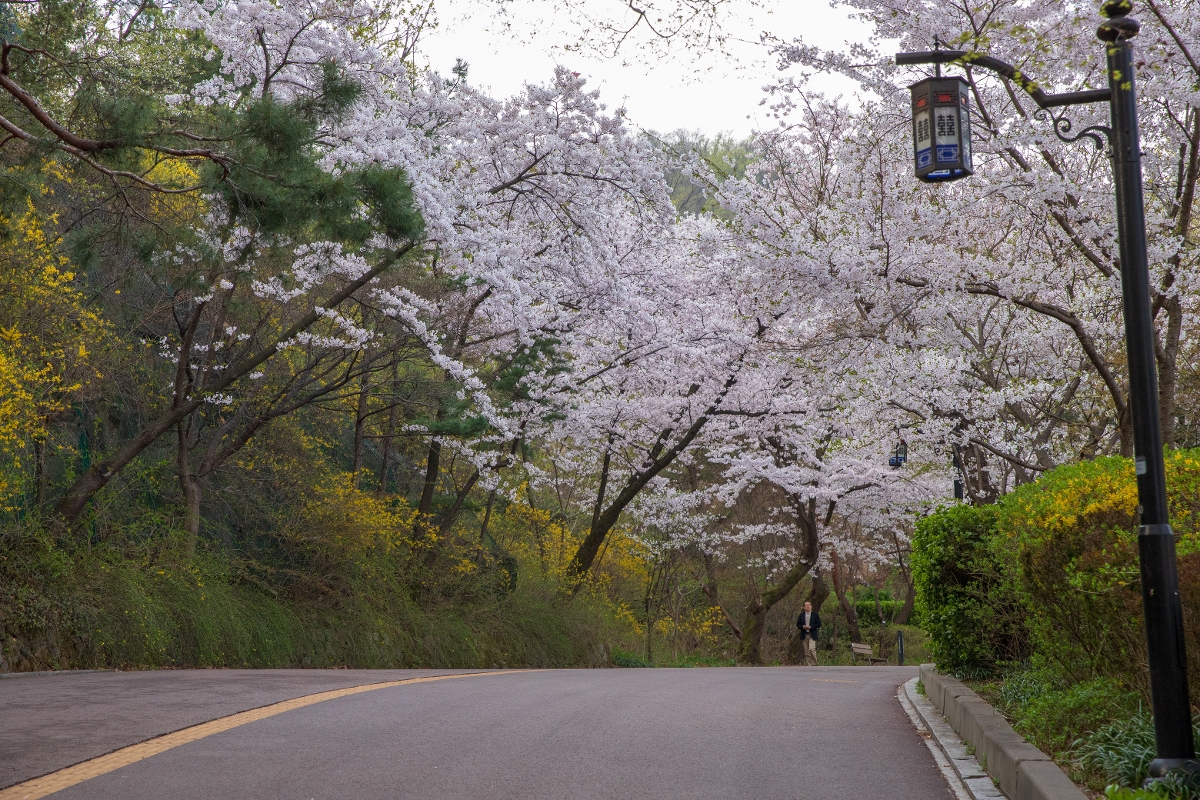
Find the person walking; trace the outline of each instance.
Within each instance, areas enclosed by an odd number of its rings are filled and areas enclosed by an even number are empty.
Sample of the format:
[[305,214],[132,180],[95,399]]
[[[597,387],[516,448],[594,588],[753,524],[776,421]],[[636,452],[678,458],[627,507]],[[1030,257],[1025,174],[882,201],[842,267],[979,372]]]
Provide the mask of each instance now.
[[795,623],[801,634],[805,664],[807,666],[818,666],[816,651],[816,646],[819,636],[819,630],[822,623],[818,612],[814,610],[810,601],[804,601],[803,610]]

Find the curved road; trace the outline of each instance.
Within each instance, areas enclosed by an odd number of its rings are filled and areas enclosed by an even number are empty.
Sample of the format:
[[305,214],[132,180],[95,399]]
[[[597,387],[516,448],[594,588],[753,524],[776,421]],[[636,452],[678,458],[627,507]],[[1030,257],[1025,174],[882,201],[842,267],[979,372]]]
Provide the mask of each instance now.
[[[57,800],[167,798],[274,800],[382,800],[448,798],[463,800],[736,798],[750,800],[950,800],[952,796],[930,754],[895,697],[898,686],[916,674],[915,667],[558,670],[490,673],[446,670],[223,670],[66,674],[0,680],[0,788],[0,800],[30,795],[25,782],[117,750],[92,771],[104,772],[49,795]],[[464,676],[389,686],[233,717],[229,715],[321,692],[421,677]],[[113,768],[113,764],[133,759],[120,749],[146,741],[163,752]],[[152,738],[227,716],[224,722],[158,740]]]

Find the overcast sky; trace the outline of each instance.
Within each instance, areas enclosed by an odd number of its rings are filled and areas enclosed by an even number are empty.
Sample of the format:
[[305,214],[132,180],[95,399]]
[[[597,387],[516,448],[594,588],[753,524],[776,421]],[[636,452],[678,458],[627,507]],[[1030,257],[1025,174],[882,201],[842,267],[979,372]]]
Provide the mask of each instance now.
[[[525,44],[506,34],[477,0],[447,0],[439,5],[440,27],[424,41],[417,58],[447,76],[457,57],[469,62],[469,82],[490,89],[495,96],[512,96],[527,82],[546,82],[558,62],[588,78],[588,87],[601,88],[601,99],[611,109],[624,104],[630,121],[638,127],[665,132],[681,128],[712,134],[729,131],[741,137],[752,130],[773,127],[767,111],[760,104],[763,86],[778,79],[779,73],[758,40],[761,32],[768,31],[788,41],[801,34],[806,42],[825,48],[841,48],[847,41],[867,39],[867,26],[849,18],[843,10],[830,8],[827,0],[768,0],[726,29],[741,41],[731,44],[735,63],[709,58],[698,63],[687,56],[677,56],[648,66],[644,63],[622,64],[620,60],[563,52],[559,47],[570,39],[566,27],[534,17],[529,4],[509,3],[513,29],[542,32]],[[809,85],[831,95],[851,96],[855,86],[847,78],[819,77]],[[589,3],[609,3],[613,0],[583,0]]]

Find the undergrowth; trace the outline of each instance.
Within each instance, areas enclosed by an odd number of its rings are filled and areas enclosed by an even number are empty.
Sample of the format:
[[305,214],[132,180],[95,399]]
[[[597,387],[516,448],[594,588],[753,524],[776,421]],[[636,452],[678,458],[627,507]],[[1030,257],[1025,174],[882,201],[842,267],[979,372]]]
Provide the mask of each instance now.
[[[1153,718],[1149,711],[1142,711],[1130,717],[1113,721],[1076,744],[1080,763],[1087,769],[1104,776],[1109,783],[1108,796],[1129,800],[1143,796],[1138,794],[1149,777],[1148,769],[1151,761],[1156,757]],[[1146,798],[1176,798],[1191,800],[1200,796],[1200,792],[1174,775],[1153,782],[1147,788]],[[1193,736],[1200,742],[1200,718],[1193,720]]]
[[[1063,766],[1074,780],[1096,790],[1104,789],[1106,796],[1115,800],[1192,800],[1200,795],[1175,776],[1147,784],[1149,763],[1156,757],[1153,717],[1143,704],[1140,693],[1104,678],[1073,684],[1054,670],[1044,666],[1011,669],[1002,679],[973,684],[980,694],[1004,713],[1016,731]],[[1196,736],[1200,743],[1200,718],[1196,719]]]
[[211,546],[186,559],[169,537],[139,543],[118,539],[71,548],[33,526],[8,526],[0,533],[0,671],[85,668],[242,667],[475,667],[591,665],[604,662],[603,640],[620,636],[620,626],[603,602],[583,591],[572,598],[553,581],[526,570],[512,592],[497,588],[480,569],[464,590],[463,582],[416,590],[402,563],[387,553],[375,553],[343,576],[342,585],[320,594],[298,594],[246,557]]

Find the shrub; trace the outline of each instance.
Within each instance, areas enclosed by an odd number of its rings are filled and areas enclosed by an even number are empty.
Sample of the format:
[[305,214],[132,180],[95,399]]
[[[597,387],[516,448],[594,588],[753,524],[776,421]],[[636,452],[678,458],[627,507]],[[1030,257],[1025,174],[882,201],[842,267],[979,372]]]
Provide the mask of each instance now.
[[[1107,797],[1133,800],[1167,798],[1178,798],[1183,800],[1200,797],[1200,792],[1175,776],[1153,781],[1144,791],[1140,789],[1147,780],[1149,763],[1155,758],[1155,739],[1152,715],[1147,710],[1105,726],[1079,744],[1080,764],[1086,769],[1100,773],[1112,784],[1106,790]],[[1193,719],[1193,735],[1200,742],[1200,718]]]
[[1020,660],[1028,657],[1028,639],[1024,625],[1025,614],[1015,585],[1016,563],[1009,549],[994,546],[997,509],[993,506],[951,506],[920,521],[914,533],[912,567],[917,593],[916,606],[924,629],[929,635],[929,648],[939,667],[950,673],[977,674],[993,672],[999,662]]
[[[1136,532],[1137,493],[1132,460],[1110,456],[1055,469],[1004,498],[998,508],[995,539],[998,547],[1019,550],[1019,577],[1034,650],[1076,681],[1085,681],[1097,676],[1110,676],[1145,691],[1145,651]],[[1200,580],[1200,535],[1195,524],[1200,506],[1200,450],[1168,452],[1166,458],[1168,494],[1178,544],[1181,598],[1183,602],[1193,705],[1200,701]]]
[[1122,787],[1139,787],[1148,775],[1148,766],[1155,756],[1155,740],[1152,716],[1148,713],[1142,713],[1105,725],[1078,746],[1080,764],[1086,769],[1102,774],[1106,780]]
[[612,652],[612,662],[614,666],[628,668],[648,668],[653,666],[637,655],[618,649],[614,648]]
[[[891,599],[880,600],[879,609],[876,608],[874,599],[862,599],[861,595],[854,605],[855,611],[861,626],[875,625],[879,623],[879,611],[882,611],[884,623],[891,625],[904,605],[904,601]],[[909,624],[917,624],[917,619],[910,618]]]
[[1103,728],[1112,721],[1137,711],[1139,696],[1108,678],[1099,678],[1062,689],[1050,688],[1030,696],[1016,720],[1015,730],[1042,750],[1053,755],[1063,756],[1070,752],[1077,741],[1089,734]]
[[[1034,653],[1076,684],[1107,676],[1126,689],[1147,690],[1136,528],[1137,490],[1131,459],[1106,457],[1054,469],[1034,483],[1022,486],[992,507],[951,507],[919,522],[914,537],[913,566],[922,625],[930,634],[930,647],[940,667],[962,675],[980,676],[995,671],[999,662],[1024,660]],[[1166,452],[1167,488],[1179,555],[1179,575],[1192,704],[1200,704],[1200,449]]]
[[301,557],[309,575],[302,576],[213,547],[181,558],[183,537],[168,530],[141,542],[115,535],[86,549],[60,544],[32,522],[0,527],[0,671],[42,669],[188,666],[286,667],[291,666],[417,667],[569,666],[597,664],[600,643],[622,628],[603,604],[586,592],[569,599],[557,582],[527,571],[513,591],[497,586],[496,575],[474,562],[462,562],[450,585],[473,585],[474,592],[459,588],[450,599],[439,592],[415,597],[403,568],[411,560],[409,546],[389,546],[382,527],[374,533],[368,524],[321,527],[329,522],[314,512],[302,542],[281,534],[284,552]]
[[1111,785],[1105,788],[1105,797],[1109,800],[1164,800],[1164,795],[1155,790],[1143,788],[1133,789]]

